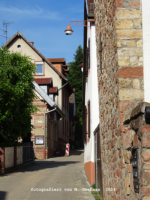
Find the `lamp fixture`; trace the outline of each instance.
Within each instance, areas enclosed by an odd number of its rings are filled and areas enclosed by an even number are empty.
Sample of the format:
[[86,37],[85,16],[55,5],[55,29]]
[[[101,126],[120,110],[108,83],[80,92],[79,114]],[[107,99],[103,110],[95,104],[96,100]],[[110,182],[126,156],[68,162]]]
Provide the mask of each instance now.
[[[94,22],[94,19],[89,19],[91,20],[87,20],[77,21],[70,21],[65,31],[63,31],[67,34],[65,35],[72,35],[73,31],[74,32],[71,27],[70,24],[72,22],[74,22],[75,27],[76,26],[78,26],[91,27],[87,25],[87,22]],[[78,22],[78,24],[75,23]],[[82,24],[83,23],[85,24]]]

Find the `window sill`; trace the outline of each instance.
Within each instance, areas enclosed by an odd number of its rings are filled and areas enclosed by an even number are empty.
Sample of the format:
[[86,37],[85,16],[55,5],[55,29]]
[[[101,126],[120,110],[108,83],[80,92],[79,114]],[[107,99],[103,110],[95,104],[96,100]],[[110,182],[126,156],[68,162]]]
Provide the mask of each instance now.
[[45,76],[45,74],[34,74],[34,76]]

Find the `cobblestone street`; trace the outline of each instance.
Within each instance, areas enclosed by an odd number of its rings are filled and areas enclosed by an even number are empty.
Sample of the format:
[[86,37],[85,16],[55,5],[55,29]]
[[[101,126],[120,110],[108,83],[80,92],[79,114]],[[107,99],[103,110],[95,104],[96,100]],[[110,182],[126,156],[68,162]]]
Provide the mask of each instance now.
[[[69,157],[59,157],[51,158],[45,161],[41,160],[37,160],[30,166],[26,166],[23,170],[19,170],[13,173],[4,175],[0,177],[0,200],[32,200],[36,199],[37,200],[77,200],[75,199],[82,200],[86,199],[91,200],[95,199],[89,191],[82,191],[84,188],[89,189],[90,187],[85,176],[84,172],[83,157],[84,153],[83,150],[74,150]],[[51,191],[34,191],[38,189],[47,189]],[[60,191],[52,191],[52,190],[58,189]],[[68,189],[73,191],[67,191]]]

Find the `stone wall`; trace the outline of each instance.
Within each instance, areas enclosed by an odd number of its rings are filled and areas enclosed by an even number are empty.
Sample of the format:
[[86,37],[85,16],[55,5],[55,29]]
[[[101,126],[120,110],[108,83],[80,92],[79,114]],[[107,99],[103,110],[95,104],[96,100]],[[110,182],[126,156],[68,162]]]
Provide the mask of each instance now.
[[[129,199],[150,200],[150,125],[145,124],[144,112],[145,110],[145,104],[141,103],[137,106],[123,117],[123,131],[121,134],[122,141],[118,143],[118,147],[117,147],[120,152],[120,159],[121,157],[120,166],[120,173],[122,173],[123,183],[123,187],[120,185],[116,184],[116,187],[117,191],[122,191],[124,199]],[[139,192],[135,191],[134,181],[133,176],[134,178],[133,170],[136,170],[135,169],[132,163],[133,163],[133,155],[132,153],[133,149],[137,149],[138,159],[138,170],[139,188]]]
[[[97,57],[98,65],[97,65],[99,85],[100,126],[101,142],[103,190],[104,199],[110,200],[129,199],[144,199],[142,176],[140,178],[140,194],[135,193],[133,188],[132,159],[132,148],[138,148],[140,157],[139,162],[139,166],[140,174],[143,174],[143,147],[141,142],[143,137],[140,133],[140,129],[144,122],[143,116],[139,110],[144,97],[143,71],[142,28],[142,20],[141,5],[139,0],[135,0],[131,1],[127,0],[95,0],[95,23],[96,31]],[[144,191],[148,191],[146,184],[148,185],[148,181],[144,182],[145,187]],[[100,50],[100,32],[101,34],[101,44],[102,48]],[[149,162],[149,158],[145,157],[144,158]],[[135,145],[138,140],[138,144],[136,147]],[[110,188],[114,191],[109,192]]]
[[[99,102],[100,124],[101,151],[102,167],[103,189],[103,198],[108,200],[117,199],[117,194],[113,198],[112,195],[116,192],[107,192],[107,189],[112,188],[112,189],[116,188],[116,182],[120,185],[122,184],[122,175],[119,170],[116,169],[118,164],[118,153],[119,153],[116,149],[117,141],[119,137],[120,140],[120,135],[117,131],[120,125],[118,107],[119,95],[118,75],[117,52],[116,40],[115,17],[115,8],[116,10],[115,0],[110,1],[108,0],[100,0],[102,1],[95,0],[95,22],[96,32],[97,54],[97,59],[98,67],[97,65],[98,75]],[[102,70],[100,70],[100,51],[99,53],[100,47],[100,33],[101,31],[102,55],[101,53],[102,66]]]

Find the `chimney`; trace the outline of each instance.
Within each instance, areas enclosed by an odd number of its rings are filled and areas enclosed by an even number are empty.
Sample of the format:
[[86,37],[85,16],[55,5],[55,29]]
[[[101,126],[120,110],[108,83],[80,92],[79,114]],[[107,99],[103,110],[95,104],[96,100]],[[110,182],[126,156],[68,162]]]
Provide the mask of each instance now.
[[33,47],[34,43],[35,42],[30,42]]

